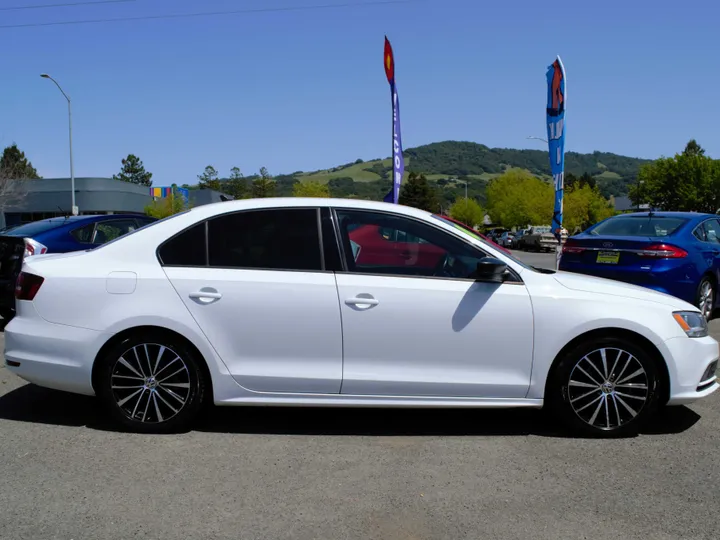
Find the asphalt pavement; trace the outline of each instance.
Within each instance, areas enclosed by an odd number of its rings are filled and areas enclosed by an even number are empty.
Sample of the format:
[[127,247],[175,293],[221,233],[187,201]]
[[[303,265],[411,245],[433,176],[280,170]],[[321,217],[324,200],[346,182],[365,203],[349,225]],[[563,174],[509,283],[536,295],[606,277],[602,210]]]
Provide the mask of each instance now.
[[[568,439],[540,411],[492,411],[251,408],[214,409],[193,433],[167,436],[147,436],[116,432],[99,412],[95,400],[29,386],[0,366],[0,539],[203,539],[415,539],[646,539],[718,539],[719,496],[720,394],[689,407],[669,408],[638,437],[619,440]],[[530,264],[553,265],[553,255],[535,255],[548,261],[527,260]],[[720,323],[712,322],[713,335],[720,338]]]

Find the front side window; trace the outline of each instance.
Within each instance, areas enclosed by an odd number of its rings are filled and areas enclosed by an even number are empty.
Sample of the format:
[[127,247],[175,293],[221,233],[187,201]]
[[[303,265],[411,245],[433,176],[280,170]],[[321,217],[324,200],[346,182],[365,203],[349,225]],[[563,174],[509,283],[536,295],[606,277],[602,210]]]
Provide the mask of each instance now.
[[320,239],[318,209],[284,208],[248,211],[224,215],[208,220],[208,247],[209,263],[210,267],[235,268],[249,268],[279,270],[323,271],[323,265]]
[[720,242],[720,223],[715,219],[711,219],[703,222],[703,227],[705,234],[705,241],[716,244]]
[[88,244],[92,242],[93,235],[95,228],[95,223],[90,223],[92,224],[85,225],[76,229],[72,230],[70,234],[80,243]]
[[350,272],[425,277],[440,277],[464,279],[472,278],[478,263],[486,254],[479,249],[439,229],[410,218],[378,212],[350,210],[338,210],[337,215],[348,268]]

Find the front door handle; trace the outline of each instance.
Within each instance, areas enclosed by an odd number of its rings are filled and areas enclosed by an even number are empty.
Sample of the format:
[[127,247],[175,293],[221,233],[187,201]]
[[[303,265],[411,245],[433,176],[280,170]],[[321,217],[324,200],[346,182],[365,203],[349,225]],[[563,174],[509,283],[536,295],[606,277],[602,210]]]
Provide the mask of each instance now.
[[345,300],[346,305],[360,308],[365,309],[379,304],[378,300],[368,295],[368,297],[358,297],[350,298]]

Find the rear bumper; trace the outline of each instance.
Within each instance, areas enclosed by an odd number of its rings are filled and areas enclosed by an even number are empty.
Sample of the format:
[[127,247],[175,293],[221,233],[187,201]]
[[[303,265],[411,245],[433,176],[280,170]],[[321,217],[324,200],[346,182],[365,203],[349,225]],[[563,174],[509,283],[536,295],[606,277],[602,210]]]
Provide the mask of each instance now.
[[27,381],[44,387],[86,395],[95,395],[92,383],[92,369],[95,357],[102,346],[112,335],[87,329],[50,323],[40,317],[31,302],[18,302],[18,316],[11,320],[5,329],[5,356],[7,369]]
[[717,361],[720,353],[718,342],[711,338],[691,338],[679,337],[668,340],[665,344],[672,358],[672,362],[668,362],[668,369],[670,373],[670,394],[668,404],[673,405],[689,404],[697,400],[708,396],[718,390],[720,386],[717,381],[717,376],[713,374],[707,375],[708,368]]

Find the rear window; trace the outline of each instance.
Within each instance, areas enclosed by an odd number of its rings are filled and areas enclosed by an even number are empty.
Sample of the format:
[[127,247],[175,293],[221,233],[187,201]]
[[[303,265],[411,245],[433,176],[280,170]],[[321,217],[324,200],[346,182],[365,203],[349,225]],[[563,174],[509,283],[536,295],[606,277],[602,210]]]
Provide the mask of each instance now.
[[40,221],[29,223],[12,228],[2,233],[9,236],[14,236],[31,237],[44,232],[60,227],[67,222],[63,220],[55,220],[51,221]]
[[588,234],[599,236],[620,236],[643,237],[662,237],[671,235],[686,222],[686,219],[671,217],[617,217],[611,218],[590,230]]

